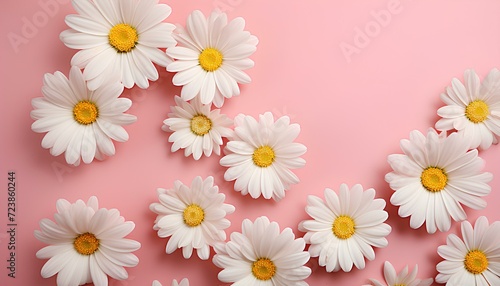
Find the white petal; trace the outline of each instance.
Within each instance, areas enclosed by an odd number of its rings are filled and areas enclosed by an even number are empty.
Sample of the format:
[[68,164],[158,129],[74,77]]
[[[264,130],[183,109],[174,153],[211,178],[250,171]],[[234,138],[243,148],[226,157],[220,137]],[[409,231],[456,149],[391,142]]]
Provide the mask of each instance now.
[[101,45],[108,45],[107,37],[98,36],[87,34],[81,33],[71,29],[61,32],[60,37],[61,41],[68,47],[74,49],[89,49],[94,48]]
[[89,19],[89,18],[78,15],[67,15],[65,19],[66,24],[71,28],[79,32],[108,38],[107,37],[109,32],[109,27],[100,22],[93,19]]

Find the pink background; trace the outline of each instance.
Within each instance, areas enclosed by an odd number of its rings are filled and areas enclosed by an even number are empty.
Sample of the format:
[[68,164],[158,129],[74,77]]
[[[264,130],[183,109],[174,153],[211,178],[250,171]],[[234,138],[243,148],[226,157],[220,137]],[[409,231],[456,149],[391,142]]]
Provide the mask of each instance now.
[[[464,69],[474,68],[482,78],[500,63],[500,2],[495,0],[473,1],[460,0],[420,1],[403,0],[341,1],[275,1],[253,0],[165,1],[174,9],[167,22],[184,24],[191,10],[200,9],[207,15],[215,6],[227,12],[230,19],[242,15],[246,20],[246,29],[260,39],[257,52],[251,57],[257,65],[248,72],[253,82],[242,87],[242,94],[226,102],[221,111],[231,117],[243,113],[254,116],[270,110],[276,116],[288,115],[303,128],[297,141],[308,146],[305,168],[295,171],[302,181],[291,188],[280,203],[242,196],[232,189],[234,183],[223,180],[224,168],[218,164],[219,157],[203,158],[197,162],[179,152],[171,153],[167,134],[160,129],[180,88],[171,85],[172,75],[160,67],[160,79],[145,90],[134,88],[122,94],[134,101],[129,113],[138,116],[138,121],[126,128],[130,136],[129,142],[116,144],[117,154],[104,161],[76,167],[67,166],[62,156],[54,157],[39,145],[44,135],[31,132],[30,99],[41,96],[42,76],[59,70],[68,75],[70,59],[76,51],[65,47],[59,39],[59,33],[67,28],[64,17],[75,12],[68,0],[4,1],[1,13],[1,79],[0,199],[0,285],[55,285],[55,277],[44,279],[38,274],[45,261],[36,258],[34,253],[45,245],[35,239],[33,233],[42,218],[54,218],[56,199],[64,198],[72,202],[95,195],[99,198],[100,207],[117,208],[126,219],[136,222],[136,227],[129,237],[142,242],[142,248],[136,252],[141,261],[137,267],[128,269],[129,281],[110,281],[110,285],[150,285],[155,278],[168,286],[173,278],[189,277],[192,285],[225,285],[217,280],[218,269],[209,261],[201,261],[195,256],[186,261],[179,250],[168,256],[164,251],[167,240],[158,238],[152,227],[155,216],[147,207],[156,200],[156,187],[171,188],[176,179],[188,184],[196,176],[214,176],[216,183],[227,197],[226,201],[236,207],[236,212],[228,216],[233,225],[226,232],[241,231],[241,220],[265,215],[285,227],[291,227],[297,236],[304,236],[297,229],[298,222],[308,218],[304,210],[307,195],[313,194],[322,197],[325,186],[338,190],[340,183],[376,188],[378,197],[388,200],[393,192],[383,178],[390,169],[386,159],[389,154],[400,153],[399,140],[407,137],[412,129],[424,132],[437,121],[436,110],[443,105],[438,96],[455,76],[461,79]],[[387,249],[376,249],[376,260],[369,262],[364,270],[328,273],[313,258],[308,264],[313,270],[307,281],[310,285],[359,285],[368,283],[368,277],[383,280],[383,262],[389,259],[399,272],[405,265],[419,264],[419,278],[436,277],[435,265],[441,260],[436,251],[448,234],[459,232],[459,223],[453,223],[450,232],[428,235],[424,228],[410,230],[409,219],[400,218],[395,207],[388,203],[389,223],[393,228]],[[17,266],[15,279],[7,278],[7,173],[15,170],[17,181]],[[481,211],[466,209],[472,223],[479,215],[486,215],[490,221],[500,220],[497,204],[500,200],[500,145],[479,153],[486,162],[485,170],[495,174],[487,208]],[[355,38],[366,27],[370,36],[356,47]],[[347,57],[339,47],[347,44],[359,50]],[[375,22],[380,10],[389,10],[381,24]],[[9,39],[15,35],[26,39],[14,46]],[[36,30],[25,30],[26,21],[34,23]],[[43,3],[53,3],[49,14]]]

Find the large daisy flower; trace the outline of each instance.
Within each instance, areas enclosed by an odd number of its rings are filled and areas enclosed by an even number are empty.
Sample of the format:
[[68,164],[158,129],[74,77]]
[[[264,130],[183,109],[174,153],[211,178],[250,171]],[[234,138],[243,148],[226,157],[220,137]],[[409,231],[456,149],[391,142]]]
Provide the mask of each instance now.
[[448,105],[438,109],[437,114],[442,117],[435,125],[438,130],[446,131],[455,129],[464,136],[467,140],[471,140],[471,149],[477,148],[486,149],[499,142],[496,136],[500,136],[500,71],[494,68],[487,76],[481,85],[478,75],[472,70],[466,70],[464,73],[464,84],[455,78],[452,81],[452,87],[448,87],[445,93],[441,94],[441,100]]
[[477,219],[473,229],[471,224],[467,220],[461,223],[462,241],[457,235],[453,234],[448,235],[447,240],[447,244],[438,247],[438,254],[445,260],[437,264],[436,268],[439,273],[436,278],[436,282],[448,285],[468,285],[473,286],[500,285],[500,235],[500,222],[495,222],[489,226],[487,218],[483,216]]
[[[179,282],[176,282],[178,281],[174,279],[171,284],[171,286],[189,286],[189,281],[186,277]],[[162,286],[162,285],[158,280],[154,280],[152,284],[152,286]]]
[[365,268],[365,256],[369,261],[375,258],[373,247],[385,248],[388,244],[386,237],[391,231],[391,227],[384,222],[388,217],[387,212],[383,210],[386,204],[383,199],[374,199],[375,189],[368,189],[364,192],[361,185],[357,184],[350,189],[346,184],[342,184],[340,188],[339,197],[332,189],[324,189],[325,203],[321,198],[310,195],[307,200],[306,212],[314,219],[302,221],[299,225],[299,230],[306,233],[304,237],[306,243],[310,244],[309,251],[312,257],[319,257],[319,266],[326,266],[326,271],[329,272],[342,270],[347,272],[351,271],[353,264],[359,269]]
[[[393,266],[390,262],[386,261],[384,264],[384,275],[387,286],[429,286],[433,283],[433,279],[429,278],[424,280],[418,279],[416,278],[418,271],[418,265],[415,266],[411,273],[409,273],[407,265],[401,272],[397,273]],[[384,286],[386,285],[375,279],[370,279],[374,286]]]
[[96,197],[92,197],[86,202],[79,200],[72,204],[66,200],[60,198],[56,204],[57,212],[54,216],[55,222],[48,219],[41,219],[40,224],[41,230],[35,230],[35,237],[42,242],[50,245],[43,248],[36,253],[37,258],[44,259],[49,259],[44,265],[40,274],[45,278],[51,277],[57,273],[57,285],[81,285],[92,282],[97,286],[108,285],[108,276],[118,280],[128,279],[128,274],[124,267],[133,267],[137,265],[139,260],[132,252],[140,248],[140,243],[134,240],[124,238],[136,227],[133,222],[125,221],[117,209],[98,208],[98,201]]
[[236,180],[234,187],[236,191],[240,191],[244,195],[250,193],[252,198],[257,198],[262,195],[266,199],[272,198],[279,202],[285,195],[285,191],[292,184],[298,183],[299,179],[290,169],[299,168],[305,166],[305,160],[299,157],[308,150],[302,144],[293,142],[299,134],[301,127],[297,124],[290,124],[290,118],[286,116],[281,117],[275,121],[273,116],[269,111],[259,117],[259,121],[250,116],[240,114],[234,119],[235,127],[233,136],[226,146],[227,155],[219,161],[222,166],[229,167],[224,176],[225,180],[229,181]]
[[398,212],[401,217],[410,217],[410,226],[415,229],[420,227],[425,221],[427,233],[434,233],[438,229],[442,231],[448,231],[451,224],[450,216],[456,221],[465,220],[467,216],[461,205],[462,204],[474,209],[483,209],[487,203],[481,198],[489,193],[491,188],[488,184],[492,179],[492,174],[487,172],[481,172],[484,162],[478,155],[477,148],[469,151],[469,143],[456,133],[447,136],[445,131],[439,134],[433,129],[429,129],[427,136],[416,130],[411,132],[409,140],[403,139],[400,144],[404,154],[393,154],[388,156],[388,161],[394,171],[387,174],[384,178],[395,192],[391,197],[391,203],[396,206],[400,206]]
[[290,228],[285,228],[281,233],[278,223],[269,221],[268,217],[259,217],[253,222],[247,219],[242,222],[242,233],[235,232],[231,234],[230,241],[224,244],[218,244],[215,249],[217,254],[213,258],[214,265],[224,269],[217,275],[220,281],[234,285],[243,285],[247,286],[258,285],[264,286],[269,285],[288,286],[309,285],[304,281],[311,273],[311,269],[305,266],[310,257],[308,252],[304,251],[305,243],[301,237],[296,239]]
[[225,115],[221,114],[219,109],[210,110],[211,105],[205,105],[200,102],[199,98],[194,98],[191,102],[187,102],[175,95],[176,106],[171,106],[171,111],[168,115],[169,118],[163,121],[162,130],[174,133],[168,137],[169,142],[173,142],[171,149],[172,153],[182,148],[186,157],[192,154],[195,160],[199,160],[202,154],[208,157],[213,153],[220,155],[220,147],[223,143],[222,137],[229,137],[232,133],[231,127],[234,122]]
[[111,156],[115,154],[115,149],[112,139],[119,142],[124,142],[128,140],[128,134],[122,126],[130,124],[136,121],[136,116],[123,113],[130,108],[132,101],[126,98],[119,98],[123,90],[123,85],[117,82],[108,84],[93,91],[88,90],[81,72],[79,68],[72,66],[68,80],[60,71],[53,74],[45,74],[42,90],[44,97],[36,98],[32,100],[33,111],[31,111],[31,117],[36,120],[31,126],[33,131],[40,133],[47,132],[42,141],[42,147],[49,149],[52,155],[57,156],[65,152],[65,158],[68,164],[79,165],[81,160],[85,163],[91,163],[94,158],[102,159],[104,155]]
[[161,22],[171,14],[171,8],[165,4],[158,4],[158,0],[81,0],[72,2],[78,14],[66,16],[66,24],[71,28],[62,32],[60,37],[64,44],[70,48],[81,50],[72,57],[71,64],[85,69],[84,77],[88,82],[89,89],[94,90],[106,83],[110,79],[119,80],[129,89],[136,83],[140,88],[147,88],[149,84],[148,80],[154,81],[158,79],[158,72],[153,63],[166,67],[172,60],[160,49],[175,46],[176,42],[171,35],[175,25]]
[[229,98],[240,94],[239,83],[248,83],[252,80],[243,70],[253,67],[254,62],[247,57],[255,52],[259,40],[244,29],[245,23],[244,18],[236,18],[228,23],[226,14],[214,10],[207,20],[201,11],[196,10],[189,15],[187,20],[186,29],[178,25],[173,35],[180,45],[166,49],[166,54],[177,60],[167,66],[167,71],[176,72],[173,78],[173,85],[182,86],[181,97],[187,101],[199,95],[203,104],[209,104],[213,102],[216,107],[222,107],[225,98]]
[[194,248],[200,259],[207,260],[210,254],[209,246],[213,246],[217,242],[225,241],[226,237],[225,229],[230,226],[230,221],[225,218],[226,214],[233,213],[235,209],[232,205],[224,203],[225,195],[219,192],[218,187],[213,185],[214,181],[213,177],[209,177],[204,180],[199,176],[194,178],[190,187],[185,185],[179,181],[175,181],[173,189],[164,189],[160,188],[157,190],[159,202],[150,204],[150,210],[158,214],[153,228],[158,231],[158,236],[163,238],[170,237],[166,247],[166,253],[170,254],[178,248],[182,248],[183,255],[186,259],[190,258]]

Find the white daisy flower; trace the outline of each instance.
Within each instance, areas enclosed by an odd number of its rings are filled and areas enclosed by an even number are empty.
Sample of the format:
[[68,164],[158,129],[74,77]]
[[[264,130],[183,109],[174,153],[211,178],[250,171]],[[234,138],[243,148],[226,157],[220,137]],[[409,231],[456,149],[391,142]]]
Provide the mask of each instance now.
[[[175,278],[172,282],[171,286],[189,286],[189,281],[186,277],[179,282],[178,283],[176,279]],[[152,284],[152,286],[162,286],[162,285],[158,280],[154,280]]]
[[240,91],[238,84],[251,82],[251,78],[243,70],[253,67],[254,62],[247,58],[255,52],[259,40],[244,29],[245,23],[244,18],[236,18],[228,23],[227,15],[218,11],[213,11],[207,20],[201,11],[196,10],[189,15],[187,20],[186,29],[178,25],[173,35],[180,45],[166,49],[166,54],[177,60],[167,66],[167,71],[176,72],[173,78],[173,85],[182,86],[181,97],[187,101],[199,95],[203,104],[209,104],[213,102],[215,106],[220,108],[224,104],[224,99],[239,95]]
[[50,245],[43,248],[36,253],[38,259],[49,259],[44,265],[41,271],[42,277],[47,278],[57,274],[57,285],[81,285],[92,282],[96,286],[108,285],[108,276],[118,280],[128,279],[128,274],[124,267],[135,267],[140,260],[132,253],[140,248],[140,243],[134,240],[124,238],[136,227],[133,222],[124,220],[117,209],[98,208],[98,199],[93,196],[86,202],[79,200],[72,204],[66,200],[60,198],[56,204],[57,212],[54,216],[55,222],[46,218],[40,221],[40,230],[35,230],[35,237],[42,242]]
[[439,273],[436,277],[436,282],[452,286],[457,285],[483,286],[490,285],[500,285],[500,235],[500,222],[495,222],[489,225],[487,218],[483,216],[477,219],[473,229],[471,224],[467,220],[461,223],[462,240],[455,234],[448,235],[446,245],[442,245],[438,247],[438,254],[445,260],[437,264],[436,268]]
[[304,237],[306,243],[310,244],[309,251],[312,257],[319,257],[319,266],[326,266],[326,272],[338,271],[341,269],[346,272],[351,271],[353,264],[359,269],[365,269],[365,257],[370,261],[375,258],[373,247],[383,248],[389,244],[385,237],[391,232],[391,227],[385,223],[388,215],[384,208],[386,204],[383,199],[374,199],[375,190],[370,188],[364,191],[361,185],[357,184],[350,189],[346,184],[341,184],[339,196],[332,190],[327,188],[324,191],[325,203],[321,198],[310,195],[307,200],[306,212],[314,219],[302,221],[299,225],[299,230],[306,233]]
[[[409,273],[407,265],[400,273],[396,273],[396,270],[390,262],[386,261],[384,264],[384,276],[387,286],[426,286],[430,286],[433,282],[433,278],[424,279],[426,280],[416,279],[418,271],[418,265],[415,266],[411,273]],[[386,286],[386,285],[382,283],[375,279],[370,279],[374,286]]]
[[115,149],[112,139],[119,142],[125,142],[130,137],[122,125],[127,125],[137,121],[135,116],[123,113],[130,108],[132,101],[126,98],[119,98],[123,90],[123,85],[117,82],[108,84],[93,91],[88,90],[81,72],[79,68],[72,66],[68,80],[60,71],[53,74],[45,74],[42,90],[44,97],[32,99],[32,106],[31,117],[36,120],[31,126],[33,131],[40,133],[48,132],[43,139],[41,144],[43,148],[49,149],[52,155],[57,156],[65,152],[65,159],[68,164],[79,165],[81,160],[85,163],[91,163],[94,158],[103,159],[103,155],[111,156],[115,154]]
[[268,111],[264,115],[260,115],[258,121],[252,117],[241,114],[234,119],[235,127],[234,134],[226,146],[227,155],[219,161],[222,166],[229,167],[224,176],[225,180],[229,181],[236,180],[234,187],[236,191],[240,191],[244,195],[250,193],[252,198],[257,198],[262,195],[266,199],[272,198],[277,201],[285,197],[285,191],[292,184],[297,184],[300,180],[291,170],[305,166],[305,160],[299,157],[305,153],[307,149],[303,144],[293,142],[299,134],[301,127],[297,124],[290,124],[290,118],[286,116],[281,117],[275,121],[273,115]]
[[493,144],[497,144],[499,139],[495,136],[500,136],[500,71],[494,68],[487,76],[481,85],[478,75],[472,70],[466,70],[464,73],[464,85],[456,77],[452,81],[452,87],[448,87],[445,93],[441,93],[441,100],[448,105],[440,108],[436,111],[442,118],[436,124],[436,128],[441,131],[456,130],[466,138],[471,140],[471,149],[479,148],[487,149]]
[[156,81],[159,76],[153,62],[165,68],[172,60],[160,49],[175,46],[176,42],[172,36],[172,32],[176,27],[172,24],[162,22],[171,14],[171,8],[165,4],[158,4],[158,0],[80,0],[71,2],[78,14],[66,16],[65,22],[71,29],[63,31],[60,35],[62,42],[69,48],[81,50],[72,57],[71,64],[84,69],[84,77],[87,81],[89,89],[94,90],[101,86],[110,79],[120,81],[129,89],[136,83],[140,88],[147,88],[149,84],[148,80]]
[[410,217],[410,226],[415,229],[419,228],[425,221],[427,233],[434,233],[438,229],[442,231],[449,231],[451,223],[450,215],[455,221],[465,220],[467,216],[461,205],[462,204],[474,209],[483,209],[487,203],[481,198],[489,193],[491,188],[488,184],[493,178],[492,174],[487,172],[480,173],[485,161],[478,157],[477,149],[469,151],[469,143],[456,133],[452,133],[447,137],[446,132],[442,132],[438,135],[434,129],[429,129],[427,136],[416,130],[410,132],[410,140],[402,139],[400,145],[404,154],[393,154],[388,156],[388,161],[394,171],[387,174],[384,178],[395,192],[391,197],[391,203],[396,206],[400,206],[398,213],[401,217]]
[[225,195],[219,192],[218,187],[213,185],[215,180],[210,176],[204,180],[199,176],[194,178],[190,188],[178,180],[174,182],[174,188],[168,190],[160,188],[157,190],[159,202],[150,204],[150,210],[158,214],[153,229],[158,231],[158,236],[163,238],[170,237],[166,247],[166,253],[170,254],[178,248],[182,248],[183,255],[186,259],[190,258],[194,248],[200,259],[207,260],[210,254],[209,247],[214,245],[215,242],[225,241],[226,237],[225,229],[230,226],[230,221],[225,218],[226,214],[233,213],[235,209],[232,205],[224,203]]
[[282,286],[309,285],[304,281],[311,273],[311,269],[305,266],[310,257],[308,252],[304,251],[305,243],[301,237],[296,239],[290,228],[285,228],[281,233],[278,223],[270,222],[268,218],[263,216],[256,219],[254,223],[247,219],[242,222],[242,233],[235,232],[231,234],[229,242],[216,245],[216,254],[213,259],[214,265],[224,269],[217,275],[220,281],[234,285],[243,285],[247,286],[258,285],[273,285]]
[[192,154],[195,160],[199,160],[202,154],[208,157],[214,152],[216,155],[220,155],[220,147],[223,143],[222,137],[229,137],[232,133],[231,127],[234,122],[225,115],[221,114],[219,109],[210,110],[211,105],[207,105],[201,104],[199,98],[194,98],[191,102],[187,102],[175,95],[176,106],[171,106],[171,111],[168,115],[169,118],[163,121],[162,131],[173,132],[169,137],[168,141],[173,143],[170,151],[175,152],[182,148],[186,157]]

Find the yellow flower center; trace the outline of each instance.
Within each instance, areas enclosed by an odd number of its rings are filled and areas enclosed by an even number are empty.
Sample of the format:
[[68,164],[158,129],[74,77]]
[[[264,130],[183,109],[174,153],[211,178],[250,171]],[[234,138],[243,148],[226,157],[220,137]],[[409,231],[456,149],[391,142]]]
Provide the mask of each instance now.
[[203,222],[204,218],[204,210],[199,206],[195,204],[189,204],[184,210],[183,215],[184,223],[190,227],[194,227],[198,226]]
[[258,166],[263,168],[268,167],[274,162],[275,156],[275,154],[274,150],[269,146],[265,145],[256,149],[253,154],[252,157],[254,164]]
[[395,285],[391,285],[394,286],[406,286],[406,284],[393,284]]
[[84,100],[79,102],[74,106],[73,110],[74,120],[83,125],[86,125],[94,123],[97,119],[99,115],[98,109],[95,103],[88,101]]
[[484,101],[480,100],[477,100],[473,101],[466,107],[465,112],[466,117],[472,122],[475,123],[480,123],[487,119],[487,117],[489,114],[489,107]]
[[218,69],[222,64],[223,60],[223,56],[221,52],[214,48],[207,48],[203,50],[199,56],[199,63],[202,68],[206,71],[208,72],[212,72]]
[[259,280],[261,280],[265,281],[270,279],[275,275],[276,271],[276,267],[272,261],[270,259],[266,258],[260,258],[252,264],[252,272],[255,277]]
[[190,128],[193,133],[199,136],[202,136],[206,134],[211,130],[212,126],[212,122],[207,116],[203,115],[200,114],[193,117],[191,120]]
[[436,167],[428,167],[422,172],[421,177],[421,182],[422,184],[428,191],[433,192],[438,192],[443,190],[447,184],[448,179],[446,174],[443,169]]
[[465,257],[464,263],[466,270],[473,274],[480,274],[488,268],[488,260],[486,256],[482,251],[478,250],[471,250],[473,251],[469,251]]
[[114,47],[118,52],[130,52],[136,45],[138,41],[138,35],[136,29],[131,26],[127,24],[118,24],[112,27],[109,33],[108,38],[110,45]]
[[333,223],[332,230],[335,236],[340,239],[347,239],[351,237],[355,232],[355,223],[353,219],[349,216],[345,215],[341,215],[336,218]]
[[90,233],[83,233],[76,237],[76,238],[73,243],[75,250],[79,253],[83,255],[90,255],[97,251],[99,247],[99,241],[95,236],[94,234]]

